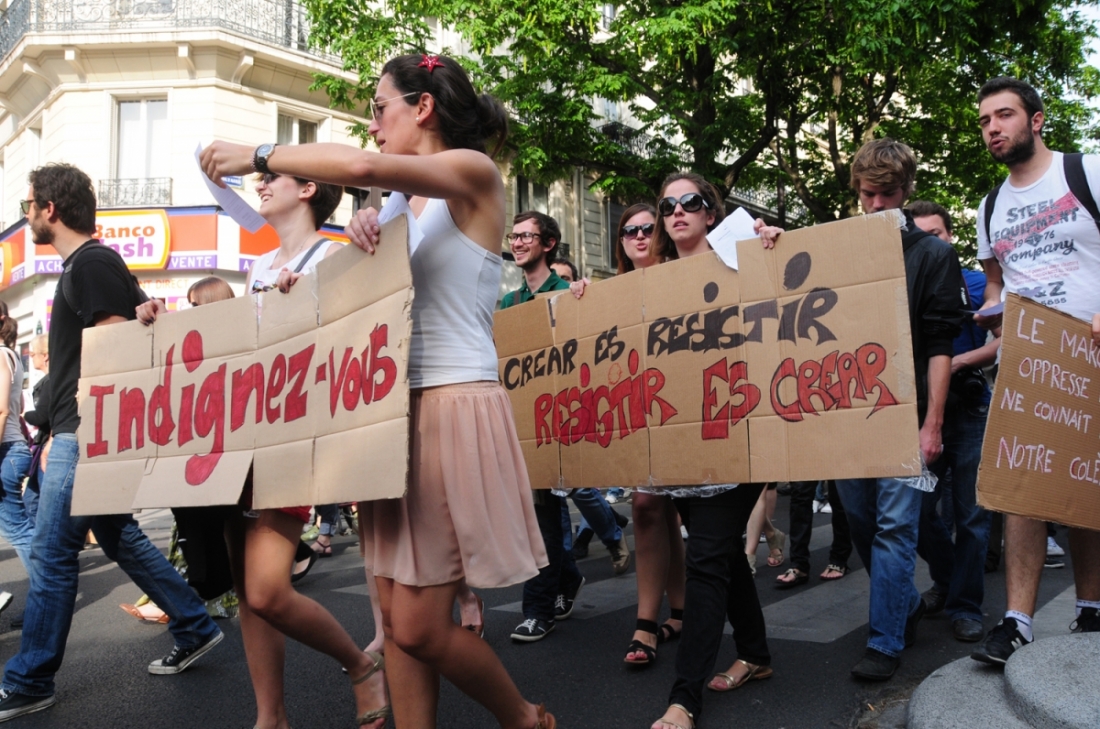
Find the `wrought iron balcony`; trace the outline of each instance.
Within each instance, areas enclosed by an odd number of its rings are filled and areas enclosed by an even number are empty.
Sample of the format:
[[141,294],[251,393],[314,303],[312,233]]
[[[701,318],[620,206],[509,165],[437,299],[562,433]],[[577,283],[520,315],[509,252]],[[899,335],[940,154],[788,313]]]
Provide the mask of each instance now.
[[300,51],[333,62],[338,62],[337,57],[308,45],[309,23],[307,11],[298,0],[13,0],[0,17],[0,59],[4,58],[27,33],[100,33],[210,28],[232,31],[271,44]]
[[133,179],[115,179],[99,180],[97,187],[97,207],[102,208],[133,207],[171,205],[172,178],[135,178]]

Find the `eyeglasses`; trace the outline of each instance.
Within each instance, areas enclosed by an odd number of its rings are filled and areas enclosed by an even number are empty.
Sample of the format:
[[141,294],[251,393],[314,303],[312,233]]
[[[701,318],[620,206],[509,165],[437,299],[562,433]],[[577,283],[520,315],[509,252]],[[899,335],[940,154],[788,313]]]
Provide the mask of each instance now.
[[369,106],[372,120],[381,120],[385,108],[384,104],[393,100],[421,94],[423,92],[410,92],[405,94],[376,101],[372,98],[368,99]]
[[25,200],[20,200],[20,209],[23,216],[27,216],[29,213],[31,204],[34,203],[34,199],[29,199]]
[[263,173],[260,180],[265,186],[270,184],[281,175],[274,173],[269,173]]
[[670,216],[674,213],[677,203],[681,206],[684,212],[696,212],[704,208],[710,209],[710,205],[706,201],[700,193],[686,193],[678,199],[672,196],[661,199],[658,203],[658,210],[662,217],[666,217]]
[[518,241],[522,240],[524,244],[531,244],[536,238],[541,239],[541,234],[528,231],[506,234],[505,238],[508,242],[513,244]]
[[651,223],[642,225],[627,225],[622,228],[622,237],[629,238],[635,237],[639,232],[645,237],[651,237],[655,229],[655,224]]

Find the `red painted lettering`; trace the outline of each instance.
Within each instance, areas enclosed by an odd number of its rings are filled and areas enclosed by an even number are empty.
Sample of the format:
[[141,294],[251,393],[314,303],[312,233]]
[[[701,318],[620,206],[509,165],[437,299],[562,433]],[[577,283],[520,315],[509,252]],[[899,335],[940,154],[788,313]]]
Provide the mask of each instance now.
[[171,407],[171,382],[175,344],[167,352],[165,361],[163,382],[154,388],[148,402],[148,415],[149,437],[156,445],[168,445],[175,428]]
[[95,438],[93,442],[87,445],[86,452],[89,458],[106,455],[108,451],[108,442],[103,439],[103,412],[104,398],[114,393],[114,386],[97,386],[93,385],[90,389],[90,396],[95,399]]
[[280,353],[275,358],[272,363],[267,382],[266,405],[265,409],[268,423],[273,423],[280,418],[281,406],[277,404],[272,404],[282,392],[287,380],[287,365],[285,356]]
[[312,344],[289,358],[289,378],[293,378],[292,387],[285,400],[284,415],[286,422],[291,422],[306,415],[308,393],[303,391],[306,378],[316,345]]
[[[137,449],[143,448],[145,435],[145,395],[143,390],[124,388],[120,391],[119,403],[118,453],[132,448],[135,440]],[[99,403],[97,403],[97,426],[99,422],[98,412]]]

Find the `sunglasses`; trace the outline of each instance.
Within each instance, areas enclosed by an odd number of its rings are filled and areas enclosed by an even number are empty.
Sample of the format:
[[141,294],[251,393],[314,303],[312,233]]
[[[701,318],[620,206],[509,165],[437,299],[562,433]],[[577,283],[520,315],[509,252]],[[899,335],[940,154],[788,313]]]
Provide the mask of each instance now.
[[661,199],[658,203],[658,209],[661,216],[665,217],[672,216],[678,203],[685,212],[693,213],[705,208],[710,210],[710,206],[700,193],[686,193],[678,199],[672,196]]
[[640,232],[645,237],[651,237],[655,229],[655,224],[651,223],[642,225],[627,225],[622,228],[622,237],[629,238],[633,238]]
[[30,206],[34,201],[34,199],[29,199],[25,200],[20,200],[20,209],[23,216],[27,216],[29,214]]
[[423,92],[411,92],[397,96],[391,97],[377,101],[370,97],[368,100],[372,120],[381,120],[385,108],[385,104],[393,100],[421,94]]

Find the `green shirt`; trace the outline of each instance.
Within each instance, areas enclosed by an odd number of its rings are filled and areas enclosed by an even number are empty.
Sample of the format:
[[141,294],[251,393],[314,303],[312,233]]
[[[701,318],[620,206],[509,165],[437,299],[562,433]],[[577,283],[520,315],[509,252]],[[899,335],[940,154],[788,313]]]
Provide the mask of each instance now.
[[525,276],[522,286],[518,290],[510,292],[503,297],[499,309],[505,309],[515,305],[525,303],[531,300],[538,294],[548,292],[569,289],[569,283],[562,279],[552,268],[550,275],[541,287],[533,294],[529,288]]

